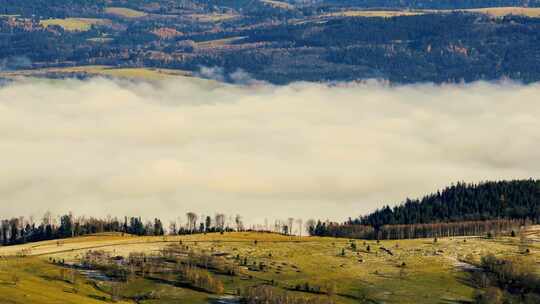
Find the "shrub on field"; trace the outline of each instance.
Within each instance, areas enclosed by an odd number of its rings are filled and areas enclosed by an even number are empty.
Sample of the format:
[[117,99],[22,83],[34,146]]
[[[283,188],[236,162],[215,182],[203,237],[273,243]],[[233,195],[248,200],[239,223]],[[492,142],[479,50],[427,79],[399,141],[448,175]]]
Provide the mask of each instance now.
[[507,286],[524,291],[538,291],[540,284],[540,278],[534,273],[535,266],[531,264],[531,262],[523,258],[517,258],[517,257],[506,259],[500,259],[491,254],[481,257],[481,267],[492,277],[492,281],[496,282],[501,286]]
[[267,285],[248,288],[243,292],[242,297],[244,303],[249,304],[334,304],[333,300],[329,297],[311,296],[305,296],[295,295],[289,292],[285,292]]
[[475,296],[475,302],[479,304],[502,304],[504,299],[504,297],[503,292],[499,289],[495,287],[490,287],[484,292],[477,292]]
[[191,266],[185,266],[181,268],[180,279],[188,283],[193,286],[207,291],[213,293],[217,294],[221,294],[224,292],[224,288],[223,284],[220,280],[213,277],[208,271]]
[[[479,266],[484,271],[473,274],[473,281],[479,288],[486,288],[484,292],[478,291],[475,298],[477,303],[499,303],[511,301],[508,299],[518,298],[521,303],[538,303],[540,288],[540,278],[535,272],[535,267],[534,262],[523,257],[499,258],[491,254],[482,257]],[[503,289],[504,293],[500,290]]]

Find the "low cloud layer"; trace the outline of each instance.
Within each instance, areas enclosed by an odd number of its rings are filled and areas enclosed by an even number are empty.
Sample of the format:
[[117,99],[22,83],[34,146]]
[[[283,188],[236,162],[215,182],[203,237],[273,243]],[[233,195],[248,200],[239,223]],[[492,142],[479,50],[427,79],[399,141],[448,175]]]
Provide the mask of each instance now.
[[475,182],[485,180],[539,177],[540,168],[540,86],[511,84],[429,85],[390,87],[375,83],[331,85],[313,84],[232,86],[203,80],[181,78],[152,83],[99,79],[85,81],[67,80],[21,80],[0,88],[0,216],[40,214],[47,210],[57,213],[69,211],[91,215],[139,215],[172,219],[190,210],[208,215],[217,212],[242,213],[248,222],[261,222],[264,218],[311,217],[339,220],[370,211],[384,204],[422,195],[457,181]]

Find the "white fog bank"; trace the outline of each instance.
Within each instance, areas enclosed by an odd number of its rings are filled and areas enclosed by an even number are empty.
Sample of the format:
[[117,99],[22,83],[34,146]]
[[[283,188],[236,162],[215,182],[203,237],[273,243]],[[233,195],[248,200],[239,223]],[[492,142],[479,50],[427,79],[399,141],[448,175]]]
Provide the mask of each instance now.
[[539,177],[540,168],[540,85],[530,85],[477,83],[469,85],[425,85],[390,87],[376,83],[336,85],[310,84],[237,86],[180,78],[151,83],[94,79],[85,81],[67,80],[21,80],[0,88],[0,217],[40,214],[48,210],[58,214],[69,211],[90,215],[138,215],[171,219],[184,215],[187,210],[210,215],[218,212],[243,214],[246,222],[261,222],[264,218],[311,217],[338,220],[368,212],[382,205],[429,193],[457,181],[475,182],[486,180]]

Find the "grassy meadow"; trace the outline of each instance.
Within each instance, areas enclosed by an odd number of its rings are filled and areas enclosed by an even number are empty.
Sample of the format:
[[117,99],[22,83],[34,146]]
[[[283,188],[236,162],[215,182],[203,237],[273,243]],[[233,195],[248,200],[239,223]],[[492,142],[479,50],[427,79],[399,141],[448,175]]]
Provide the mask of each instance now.
[[425,13],[421,11],[396,10],[346,10],[348,11],[336,12],[330,13],[322,15],[321,17],[386,17],[407,16],[411,16],[423,14]]
[[483,14],[498,18],[511,15],[531,17],[536,18],[540,17],[540,8],[518,7],[490,7],[488,8],[462,9],[450,10],[433,10],[429,9],[423,10],[368,10],[370,9],[362,10],[349,10],[324,14],[321,15],[317,18],[324,17],[385,17],[385,18],[401,16],[411,16],[427,14],[442,13],[462,12]]
[[140,11],[128,8],[118,7],[109,7],[105,9],[106,13],[126,18],[138,18],[143,17],[147,15],[147,13]]
[[[103,299],[107,299],[107,294],[98,290],[82,278],[72,283],[65,281],[61,276],[60,269],[43,259],[35,257],[18,258],[16,257],[8,257],[0,260],[0,303],[10,304],[13,303],[28,303],[51,304],[63,303],[76,304],[84,304],[103,303]],[[128,303],[120,301],[119,303]]]
[[491,8],[467,9],[463,11],[477,13],[481,13],[489,15],[496,17],[502,17],[510,15],[516,15],[536,18],[540,17],[540,8],[528,7],[495,7]]
[[188,17],[199,22],[211,23],[215,23],[233,20],[234,19],[238,19],[240,16],[236,14],[230,13],[210,13],[208,14],[192,14],[188,15]]
[[238,36],[240,37],[235,37],[220,39],[206,41],[198,42],[197,41],[196,46],[199,48],[212,48],[226,46],[242,40],[246,38],[245,36]]
[[[77,262],[86,252],[97,250],[107,252],[113,256],[128,256],[132,253],[158,254],[166,246],[181,243],[193,251],[217,254],[229,260],[240,259],[253,266],[241,266],[242,276],[215,275],[224,283],[225,295],[234,295],[238,289],[261,284],[273,283],[277,288],[300,294],[296,289],[307,284],[324,289],[333,284],[336,292],[332,297],[335,303],[458,303],[471,300],[474,290],[467,282],[468,274],[463,271],[464,264],[458,261],[466,257],[477,259],[481,256],[490,253],[500,256],[520,255],[520,237],[482,238],[461,238],[425,239],[390,241],[367,241],[330,238],[285,236],[275,234],[234,232],[234,233],[181,236],[138,237],[118,234],[103,234],[56,241],[50,241],[0,248],[0,303],[61,303],[95,303],[111,301],[111,283],[96,281],[77,272],[77,281],[62,279],[62,267],[50,261]],[[136,278],[120,288],[121,299],[143,298],[139,303],[209,303],[222,297],[183,286],[177,286],[146,278]],[[540,264],[540,246],[536,241],[528,244],[531,252],[526,258],[536,265]],[[264,270],[257,269],[260,264],[265,264]]]
[[74,74],[90,76],[97,76],[132,79],[139,80],[160,80],[172,77],[188,77],[192,76],[192,73],[188,71],[168,69],[150,68],[130,68],[114,67],[95,65],[90,65],[88,66],[82,66],[55,68],[48,68],[33,70],[20,70],[16,71],[0,72],[0,77],[14,78],[15,77],[46,77],[50,75],[64,76],[68,77]]
[[92,25],[98,25],[109,24],[110,20],[105,19],[93,18],[70,18],[60,19],[48,19],[40,21],[40,23],[43,27],[47,27],[55,25],[61,27],[67,31],[88,31]]

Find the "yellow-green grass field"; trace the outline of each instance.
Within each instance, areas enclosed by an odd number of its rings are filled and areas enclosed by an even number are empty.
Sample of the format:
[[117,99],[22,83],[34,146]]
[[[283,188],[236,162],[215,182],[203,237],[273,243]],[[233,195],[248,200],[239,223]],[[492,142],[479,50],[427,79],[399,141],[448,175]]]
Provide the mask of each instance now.
[[109,7],[105,9],[106,13],[126,18],[138,18],[143,17],[147,15],[147,13],[140,11],[128,8],[118,7]]
[[514,7],[494,7],[492,8],[466,9],[462,11],[477,13],[480,13],[490,15],[496,17],[502,17],[510,15],[516,15],[539,18],[540,16],[540,8],[536,8]]
[[192,14],[188,15],[188,17],[195,20],[199,22],[213,23],[226,21],[238,18],[241,16],[235,14],[229,13],[214,13],[212,14]]
[[106,19],[92,18],[66,18],[64,19],[51,19],[41,20],[40,23],[43,27],[47,27],[55,25],[62,27],[65,31],[86,31],[90,29],[92,25],[101,25],[110,24],[111,21]]
[[15,77],[43,77],[51,74],[62,75],[83,74],[91,76],[100,76],[146,80],[159,80],[174,77],[190,77],[192,73],[188,71],[168,69],[148,68],[124,68],[93,65],[89,66],[81,66],[57,68],[48,68],[32,70],[22,70],[0,73],[0,76],[12,78]]
[[[362,303],[362,299],[387,303],[454,303],[471,300],[474,290],[467,283],[467,276],[459,260],[467,256],[477,259],[488,252],[500,256],[523,256],[520,252],[520,238],[503,237],[491,239],[483,238],[442,238],[435,242],[431,239],[387,241],[382,242],[313,237],[294,237],[272,234],[239,232],[233,233],[184,236],[143,237],[115,234],[103,234],[56,241],[50,241],[0,248],[0,256],[4,256],[0,265],[0,303],[57,303],[58,295],[66,294],[66,303],[92,303],[96,299],[105,297],[98,284],[87,284],[85,277],[77,281],[81,286],[76,294],[70,291],[73,287],[68,283],[50,278],[60,270],[50,260],[76,261],[88,250],[103,250],[115,256],[128,256],[131,252],[157,253],[166,246],[181,242],[197,252],[218,252],[226,254],[229,260],[237,256],[247,259],[249,264],[262,262],[268,266],[267,271],[243,270],[250,276],[250,280],[224,276],[220,277],[225,284],[226,291],[231,293],[239,288],[273,280],[280,289],[293,289],[297,285],[325,286],[336,284],[337,288],[336,303]],[[125,287],[124,293],[142,293],[146,290],[155,290],[160,294],[159,299],[141,303],[167,303],[185,299],[180,303],[205,303],[214,296],[198,291],[165,285],[139,278]],[[528,244],[531,253],[523,257],[540,266],[540,246],[537,241]],[[11,276],[15,273],[20,277],[16,286]],[[381,247],[391,250],[393,256],[383,251]],[[357,250],[351,249],[351,241],[356,244]],[[369,244],[370,251],[365,250]]]
[[536,18],[540,17],[540,8],[512,7],[491,7],[489,8],[461,9],[453,10],[349,10],[324,14],[317,17],[317,18],[338,17],[385,17],[408,16],[412,16],[433,13],[440,13],[463,12],[486,14],[495,17],[502,17],[512,15],[526,16]]
[[395,10],[394,10],[347,10],[349,11],[336,12],[325,14],[320,17],[386,17],[407,16],[411,16],[424,14],[424,12],[420,11]]
[[51,304],[63,303],[76,304],[86,304],[101,303],[106,298],[106,294],[98,290],[82,278],[74,284],[68,283],[62,279],[59,268],[42,259],[34,257],[21,258],[9,257],[0,260],[0,303],[6,304],[17,303],[28,303]]
[[202,48],[207,48],[218,47],[228,45],[238,41],[240,41],[246,38],[245,36],[238,36],[240,37],[235,37],[220,39],[205,41],[195,43],[197,47]]

